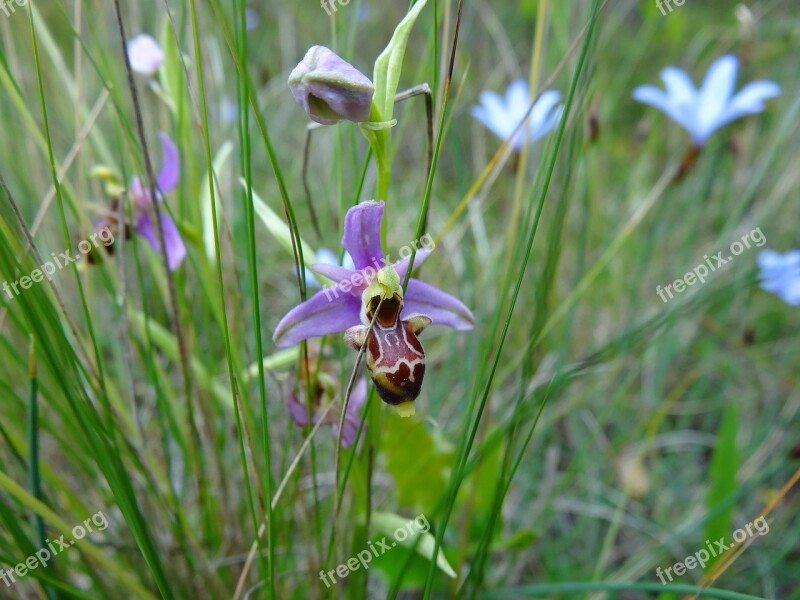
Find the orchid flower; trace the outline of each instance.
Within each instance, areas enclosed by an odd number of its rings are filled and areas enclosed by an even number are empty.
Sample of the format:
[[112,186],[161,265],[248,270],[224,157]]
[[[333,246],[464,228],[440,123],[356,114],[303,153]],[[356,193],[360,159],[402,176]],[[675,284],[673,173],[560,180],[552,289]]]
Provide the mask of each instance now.
[[764,101],[779,95],[781,90],[779,85],[771,81],[756,81],[748,84],[734,95],[738,68],[738,59],[732,55],[725,55],[716,60],[709,68],[701,88],[696,89],[690,77],[682,70],[675,67],[667,67],[660,73],[666,87],[666,92],[652,85],[638,86],[633,93],[633,99],[658,108],[690,133],[695,147],[701,147],[717,129],[743,116],[760,112],[764,109]]
[[[366,379],[361,377],[352,390],[347,406],[343,427],[341,446],[346,449],[355,441],[361,419],[360,414],[361,407],[366,403],[367,391]],[[305,388],[300,377],[299,394],[296,395],[291,380],[288,379],[285,392],[288,410],[291,418],[299,427],[305,427],[309,425]],[[316,425],[323,411],[322,400],[334,401],[335,392],[330,392],[338,387],[327,373],[321,372],[317,375],[318,383],[314,400],[312,406],[312,424]],[[338,439],[339,433],[339,427],[340,411],[334,407],[325,414],[324,424],[332,427],[333,436]]]
[[774,293],[791,306],[800,306],[800,250],[793,250],[784,254],[771,250],[764,250],[758,256],[760,287],[765,290]]
[[139,34],[130,40],[127,45],[127,50],[130,63],[132,70],[147,76],[151,76],[158,71],[164,59],[164,52],[154,38],[146,34]]
[[[384,257],[380,242],[380,232],[385,202],[368,201],[351,208],[345,216],[342,244],[352,257],[355,269],[326,264],[317,264],[310,266],[315,272],[339,283],[319,291],[309,299],[294,308],[281,319],[272,338],[278,347],[288,347],[305,339],[343,332],[362,323],[362,293],[372,283],[383,266],[391,263],[389,257]],[[458,299],[426,283],[411,278],[404,296],[404,309],[407,314],[420,314],[428,316],[434,325],[441,325],[461,330],[472,329],[475,321],[469,309]],[[402,281],[408,269],[409,256],[393,264]],[[419,266],[430,254],[429,250],[420,247],[416,254],[414,265]]]
[[[509,139],[528,112],[531,104],[531,99],[527,83],[520,79],[510,84],[506,91],[504,98],[492,91],[483,91],[480,95],[480,104],[472,107],[470,113],[496,135],[503,140]],[[555,127],[562,113],[562,107],[558,106],[560,95],[559,91],[547,90],[541,94],[531,110],[527,122],[512,139],[511,143],[516,151],[520,151],[524,145],[526,128],[529,141],[534,142],[550,132]]]
[[[160,253],[160,247],[158,230],[150,216],[149,208],[152,204],[151,199],[150,189],[142,185],[138,177],[134,177],[130,184],[130,193],[134,202],[135,232],[144,237],[157,253]],[[161,132],[160,137],[163,153],[162,165],[157,178],[157,202],[163,202],[163,196],[176,188],[179,181],[180,158],[177,148],[167,134]],[[162,208],[159,213],[165,240],[168,268],[173,271],[179,266],[186,256],[186,248],[175,223],[168,213]]]
[[[330,265],[343,266],[351,270],[356,270],[351,256],[346,251],[341,262],[336,254],[332,250],[323,247],[317,250],[316,257],[318,263]],[[308,267],[305,268],[305,282],[307,287],[318,289],[323,285],[320,281]]]

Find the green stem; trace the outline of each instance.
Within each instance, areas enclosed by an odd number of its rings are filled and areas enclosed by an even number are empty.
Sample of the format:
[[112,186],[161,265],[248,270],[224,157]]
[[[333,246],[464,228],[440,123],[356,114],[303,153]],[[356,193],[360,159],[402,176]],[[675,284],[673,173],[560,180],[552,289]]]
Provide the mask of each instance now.
[[[377,161],[377,177],[375,199],[386,202],[388,195],[388,191],[391,174],[391,164],[385,158],[385,156],[381,156]],[[384,206],[384,217],[381,222],[381,245],[386,252],[387,242],[387,235],[388,207]]]

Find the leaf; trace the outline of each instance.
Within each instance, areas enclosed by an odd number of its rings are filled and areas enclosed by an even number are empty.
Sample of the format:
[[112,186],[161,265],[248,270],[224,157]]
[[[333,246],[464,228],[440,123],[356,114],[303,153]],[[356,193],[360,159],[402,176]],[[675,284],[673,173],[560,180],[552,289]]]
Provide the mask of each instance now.
[[[732,518],[733,508],[730,498],[737,488],[736,478],[739,461],[736,445],[736,437],[738,426],[738,417],[735,405],[729,404],[726,409],[717,437],[717,441],[710,465],[710,483],[707,501],[707,507],[712,516],[707,520],[705,530],[706,539],[715,540],[722,538],[728,538],[732,530]],[[712,558],[705,566],[706,572],[720,556]],[[723,508],[725,503],[729,504]]]
[[499,540],[492,544],[492,551],[522,550],[528,548],[540,537],[538,533],[531,529],[520,529],[511,534],[509,537]]
[[[253,191],[253,200],[255,212],[266,226],[269,231],[282,247],[288,252],[290,256],[293,256],[293,251],[291,231],[289,227],[280,216],[276,213]],[[300,242],[302,247],[304,261],[306,265],[312,264],[317,261],[314,251],[310,245],[301,238]],[[243,178],[241,181],[242,184],[246,189],[247,185]]]
[[380,113],[381,120],[388,121],[392,119],[394,98],[398,85],[406,48],[411,30],[419,14],[426,4],[428,0],[419,0],[398,25],[388,45],[376,60],[373,75],[373,83],[375,90],[373,98],[373,103]]
[[425,511],[434,508],[446,488],[447,471],[452,461],[452,450],[444,448],[427,429],[424,421],[413,418],[401,418],[392,411],[386,419],[383,435],[382,448],[386,456],[386,469],[393,477],[399,501],[402,505]]
[[[176,118],[178,117],[178,100],[180,100],[183,110],[188,111],[188,100],[183,81],[184,71],[178,43],[174,36],[171,21],[166,18],[161,39],[161,47],[164,54],[164,59],[160,68],[160,78],[164,99]],[[189,115],[189,112],[184,112],[183,115]]]
[[[420,515],[413,519],[408,519],[392,513],[374,512],[371,517],[371,521],[375,529],[386,536],[386,542],[392,550],[398,544],[406,548],[412,549],[430,562],[434,552],[435,538],[430,532],[430,524],[424,516]],[[456,574],[448,562],[441,547],[436,562],[440,570],[452,578],[456,578]]]

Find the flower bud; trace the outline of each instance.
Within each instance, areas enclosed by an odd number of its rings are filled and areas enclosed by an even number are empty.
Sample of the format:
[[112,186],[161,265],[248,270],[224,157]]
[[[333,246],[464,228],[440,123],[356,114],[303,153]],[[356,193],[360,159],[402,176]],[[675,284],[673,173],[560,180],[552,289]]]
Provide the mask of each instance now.
[[322,46],[314,46],[309,49],[304,58],[291,73],[288,82],[293,96],[312,120],[325,125],[334,124],[340,120],[344,119],[356,122],[363,122],[369,119],[374,88],[372,83],[366,76],[329,49]]

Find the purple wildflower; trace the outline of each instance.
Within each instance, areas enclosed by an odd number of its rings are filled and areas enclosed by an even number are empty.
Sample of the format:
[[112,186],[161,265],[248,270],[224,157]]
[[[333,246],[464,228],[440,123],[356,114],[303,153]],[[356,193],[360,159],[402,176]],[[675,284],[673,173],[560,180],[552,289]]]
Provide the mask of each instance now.
[[[375,278],[379,270],[391,261],[383,253],[380,242],[380,231],[384,208],[383,201],[368,201],[351,208],[346,215],[342,244],[353,259],[355,270],[335,265],[317,264],[311,266],[312,270],[338,283],[323,289],[285,315],[276,328],[273,339],[278,347],[287,347],[306,339],[342,332],[361,323],[362,293]],[[426,283],[411,278],[403,298],[405,315],[420,314],[428,316],[434,325],[441,325],[461,330],[472,329],[475,321],[469,309],[458,299]],[[409,256],[393,264],[402,281],[408,269]],[[416,254],[414,266],[420,266],[431,252],[421,247]]]
[[[160,247],[158,230],[150,215],[151,196],[150,190],[142,185],[138,177],[133,177],[130,186],[130,194],[134,201],[135,227],[136,233],[144,237],[156,252],[160,253]],[[177,147],[167,134],[161,132],[160,136],[163,152],[162,166],[157,177],[157,202],[163,202],[163,196],[176,188],[179,180],[180,159]],[[186,248],[176,225],[168,213],[162,208],[159,212],[166,245],[167,262],[170,270],[174,270],[179,266],[186,256]]]

